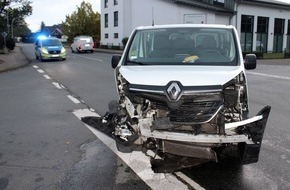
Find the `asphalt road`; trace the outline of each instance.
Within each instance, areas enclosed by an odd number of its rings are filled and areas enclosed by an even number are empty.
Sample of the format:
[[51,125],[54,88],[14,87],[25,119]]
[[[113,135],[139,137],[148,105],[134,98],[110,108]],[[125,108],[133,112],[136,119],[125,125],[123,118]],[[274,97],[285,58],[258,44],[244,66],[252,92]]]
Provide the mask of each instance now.
[[[43,65],[38,61],[34,60],[33,54],[33,46],[24,44],[23,51],[28,54],[29,59],[33,57],[31,65],[12,71],[1,73],[0,78],[0,87],[1,85],[0,97],[0,190],[15,190],[19,189],[28,190],[51,190],[60,189],[64,190],[125,189],[149,189],[147,185],[113,152],[96,137],[73,113],[76,110],[87,108],[85,104],[77,104],[69,98],[75,94],[68,88],[62,89],[57,88],[56,81],[52,74],[50,80],[44,76],[44,72],[39,66]],[[65,61],[67,62],[47,62],[45,66],[59,67],[62,76],[65,77],[72,74],[75,78],[71,82],[82,86],[73,90],[85,90],[85,86],[89,86],[89,82],[82,84],[80,80],[85,80],[87,73],[82,73],[78,75],[71,72],[68,66],[76,64],[73,62]]]
[[280,64],[278,59],[270,61],[259,60],[258,63],[257,69],[252,71],[247,71],[247,74],[249,90],[250,116],[254,116],[261,109],[266,105],[270,105],[272,108],[265,132],[259,159],[258,163],[236,167],[231,166],[226,163],[221,165],[213,164],[209,164],[190,170],[185,170],[183,171],[206,189],[250,189],[285,190],[290,189],[289,175],[290,173],[290,131],[289,125],[290,105],[290,91],[288,90],[290,86],[290,68],[289,64]]
[[[18,189],[20,185],[26,189],[144,189],[148,189],[148,181],[144,180],[144,176],[137,175],[121,160],[122,156],[117,156],[115,152],[108,148],[106,143],[86,128],[72,113],[75,110],[86,108],[94,109],[98,113],[102,115],[107,111],[107,103],[111,100],[117,99],[114,82],[113,71],[110,66],[111,55],[103,53],[72,54],[68,52],[67,62],[48,62],[42,63],[35,60],[32,47],[28,45],[23,48],[24,53],[33,61],[29,66],[18,70],[0,74],[1,96],[0,110],[1,117],[0,124],[0,189],[6,185],[7,189]],[[193,186],[197,189],[260,189],[271,190],[290,189],[290,185],[288,181],[290,170],[290,131],[288,118],[290,111],[290,94],[289,90],[290,84],[290,66],[273,61],[259,61],[257,69],[247,72],[250,98],[250,115],[254,115],[266,105],[271,105],[272,109],[266,130],[258,163],[237,167],[231,166],[226,163],[220,164],[212,163],[181,171],[198,184]],[[68,99],[66,95],[71,95],[82,103],[77,104]],[[60,86],[62,90],[57,89],[45,77],[46,74],[53,83]]]

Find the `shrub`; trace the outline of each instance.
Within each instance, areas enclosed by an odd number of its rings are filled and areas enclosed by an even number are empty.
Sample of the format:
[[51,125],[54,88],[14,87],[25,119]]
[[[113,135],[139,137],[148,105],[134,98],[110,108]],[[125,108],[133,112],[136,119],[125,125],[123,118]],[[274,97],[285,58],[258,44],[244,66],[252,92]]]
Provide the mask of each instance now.
[[14,39],[10,38],[9,37],[6,41],[6,45],[9,50],[14,50],[15,46],[15,42]]
[[125,47],[127,43],[128,39],[128,37],[124,37],[122,40],[123,47]]

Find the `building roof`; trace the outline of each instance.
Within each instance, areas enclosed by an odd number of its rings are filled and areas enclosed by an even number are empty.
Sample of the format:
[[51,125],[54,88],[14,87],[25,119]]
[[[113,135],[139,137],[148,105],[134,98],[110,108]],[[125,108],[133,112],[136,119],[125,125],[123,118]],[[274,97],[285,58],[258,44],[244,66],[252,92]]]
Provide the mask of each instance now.
[[53,35],[61,35],[63,34],[61,30],[61,25],[55,25],[51,26],[46,26],[44,27],[42,32],[46,34],[48,35],[46,36]]
[[290,10],[290,3],[284,2],[277,0],[224,0],[224,3],[220,3],[213,1],[215,2],[208,0],[166,0],[177,4],[181,4],[207,10],[212,11],[219,13],[233,14],[235,13],[234,8],[234,6],[233,6],[235,2],[243,4],[247,4],[260,6],[276,8],[286,9]]
[[239,3],[241,3],[255,5],[269,7],[275,8],[286,9],[290,10],[290,3],[284,2],[282,2],[278,0],[238,0]]

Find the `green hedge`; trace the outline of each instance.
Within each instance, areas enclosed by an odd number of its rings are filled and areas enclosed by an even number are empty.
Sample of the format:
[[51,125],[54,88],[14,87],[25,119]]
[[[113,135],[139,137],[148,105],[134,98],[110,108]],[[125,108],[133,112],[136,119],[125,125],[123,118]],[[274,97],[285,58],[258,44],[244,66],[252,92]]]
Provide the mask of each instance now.
[[245,55],[250,54],[255,54],[258,60],[259,59],[277,59],[290,58],[290,53],[270,53],[254,52],[243,52],[243,57],[245,57]]

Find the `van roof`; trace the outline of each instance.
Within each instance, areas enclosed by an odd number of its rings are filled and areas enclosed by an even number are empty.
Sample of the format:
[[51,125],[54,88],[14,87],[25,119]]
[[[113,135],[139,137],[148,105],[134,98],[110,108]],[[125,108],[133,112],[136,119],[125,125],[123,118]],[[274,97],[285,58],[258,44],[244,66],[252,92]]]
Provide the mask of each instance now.
[[79,35],[81,36],[77,36],[74,38],[93,38],[91,36],[83,35]]
[[146,26],[141,26],[136,28],[137,30],[150,29],[155,29],[172,28],[221,28],[219,29],[224,28],[235,28],[231,25],[227,25],[211,24],[171,24],[167,25],[162,25]]

